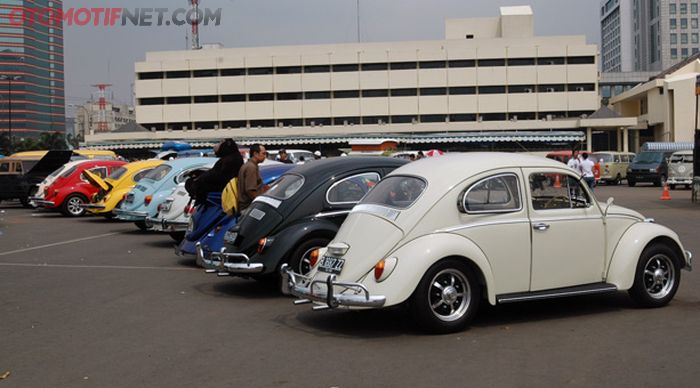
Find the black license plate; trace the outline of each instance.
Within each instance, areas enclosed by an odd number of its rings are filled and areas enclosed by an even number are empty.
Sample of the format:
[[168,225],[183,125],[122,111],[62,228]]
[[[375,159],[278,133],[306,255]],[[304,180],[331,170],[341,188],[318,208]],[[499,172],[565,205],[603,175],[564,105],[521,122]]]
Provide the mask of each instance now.
[[323,256],[319,264],[319,270],[327,273],[336,274],[340,274],[344,265],[345,260],[343,259],[327,256]]

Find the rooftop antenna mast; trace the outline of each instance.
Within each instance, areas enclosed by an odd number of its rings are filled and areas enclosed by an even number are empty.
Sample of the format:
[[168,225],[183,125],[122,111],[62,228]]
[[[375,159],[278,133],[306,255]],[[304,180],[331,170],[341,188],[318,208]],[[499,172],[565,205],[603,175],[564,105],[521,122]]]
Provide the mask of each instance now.
[[199,37],[199,25],[200,21],[199,12],[199,0],[189,0],[191,8],[190,15],[191,13],[190,22],[192,31],[191,34],[191,49],[196,50],[201,49]]

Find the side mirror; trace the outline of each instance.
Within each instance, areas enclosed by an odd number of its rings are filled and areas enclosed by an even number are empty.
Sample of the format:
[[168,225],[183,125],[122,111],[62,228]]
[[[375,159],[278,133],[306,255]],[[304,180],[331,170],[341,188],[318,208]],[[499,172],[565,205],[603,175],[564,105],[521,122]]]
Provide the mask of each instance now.
[[609,209],[613,203],[614,202],[614,198],[610,196],[606,202],[606,206],[604,212],[604,217],[608,217],[607,216]]

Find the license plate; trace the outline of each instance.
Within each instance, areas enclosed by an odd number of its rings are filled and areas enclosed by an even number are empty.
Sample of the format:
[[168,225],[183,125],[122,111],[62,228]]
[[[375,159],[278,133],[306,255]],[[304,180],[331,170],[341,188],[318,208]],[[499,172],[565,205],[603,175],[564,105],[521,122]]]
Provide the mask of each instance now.
[[345,260],[343,259],[327,256],[323,256],[319,264],[319,270],[327,273],[336,274],[340,274],[344,265]]
[[233,232],[227,231],[224,236],[224,241],[229,244],[234,244],[237,237],[237,232]]

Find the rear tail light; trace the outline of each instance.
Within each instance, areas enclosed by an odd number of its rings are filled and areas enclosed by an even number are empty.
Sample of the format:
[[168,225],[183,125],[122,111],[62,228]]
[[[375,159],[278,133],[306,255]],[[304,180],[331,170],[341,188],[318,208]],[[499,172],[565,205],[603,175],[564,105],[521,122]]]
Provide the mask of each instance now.
[[379,260],[381,261],[377,262],[374,268],[374,276],[376,280],[379,280],[382,276],[384,272],[385,266],[385,260]]
[[147,195],[146,197],[145,195],[144,201],[145,205],[149,205],[151,203],[152,199],[152,195]]
[[318,262],[318,261],[320,255],[320,251],[321,250],[317,249],[311,252],[309,256],[309,261],[311,268],[315,267]]
[[273,243],[274,239],[274,238],[267,237],[265,238],[261,238],[258,242],[258,244],[257,253],[260,254],[268,247]]
[[380,260],[376,264],[374,268],[374,276],[376,281],[380,282],[386,279],[392,273],[395,268],[398,260],[394,257],[389,258]]
[[188,204],[185,208],[185,214],[190,216],[195,213],[196,209],[194,205]]

